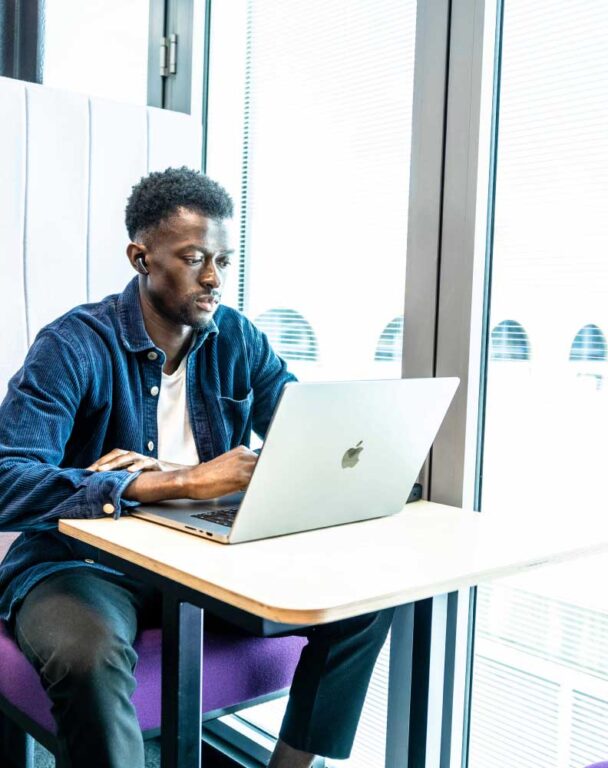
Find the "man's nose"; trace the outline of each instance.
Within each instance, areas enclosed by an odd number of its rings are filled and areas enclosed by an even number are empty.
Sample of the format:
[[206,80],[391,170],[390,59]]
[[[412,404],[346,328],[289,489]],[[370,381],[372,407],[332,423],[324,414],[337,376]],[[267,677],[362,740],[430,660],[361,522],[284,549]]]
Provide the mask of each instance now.
[[221,283],[221,280],[217,269],[213,261],[210,260],[205,263],[201,273],[200,280],[201,284],[207,286],[215,288],[219,287]]

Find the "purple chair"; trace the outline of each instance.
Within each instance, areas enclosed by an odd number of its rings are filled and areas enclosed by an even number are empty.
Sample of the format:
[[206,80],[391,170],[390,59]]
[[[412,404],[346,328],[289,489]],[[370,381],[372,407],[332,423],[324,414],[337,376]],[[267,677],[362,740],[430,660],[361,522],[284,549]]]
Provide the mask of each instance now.
[[593,764],[586,767],[588,768],[608,768],[608,760],[604,762],[595,763]]
[[[239,630],[206,631],[204,635],[203,722],[283,694],[290,685],[305,639],[298,637],[262,638],[245,635]],[[54,721],[50,712],[51,704],[35,671],[11,637],[4,623],[0,621],[0,765],[18,768],[33,768],[34,739],[55,755],[57,750]],[[161,707],[161,629],[147,629],[142,632],[134,645],[139,657],[135,672],[137,687],[133,699],[144,738],[156,736],[160,733]]]

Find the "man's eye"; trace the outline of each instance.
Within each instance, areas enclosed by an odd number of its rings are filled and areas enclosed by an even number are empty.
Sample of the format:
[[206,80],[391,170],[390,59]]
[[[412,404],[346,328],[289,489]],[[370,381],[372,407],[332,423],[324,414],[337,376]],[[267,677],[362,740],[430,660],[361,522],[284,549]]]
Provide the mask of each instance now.
[[218,259],[217,263],[222,269],[226,268],[231,265],[231,260],[228,258],[224,258],[222,259]]
[[186,257],[185,260],[188,264],[193,265],[197,265],[201,263],[202,263],[202,258],[190,257]]

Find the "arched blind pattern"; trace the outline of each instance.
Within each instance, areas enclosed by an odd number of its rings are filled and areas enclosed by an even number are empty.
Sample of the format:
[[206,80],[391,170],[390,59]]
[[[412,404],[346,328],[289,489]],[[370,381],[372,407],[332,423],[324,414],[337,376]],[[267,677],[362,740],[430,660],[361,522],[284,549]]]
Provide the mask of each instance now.
[[579,330],[575,337],[571,347],[569,360],[574,361],[606,361],[607,357],[607,346],[605,336],[598,326],[594,324],[587,324]]
[[377,362],[382,361],[391,361],[400,360],[402,356],[403,340],[403,317],[397,317],[390,321],[383,330],[381,334],[376,348],[374,360]]
[[530,359],[530,346],[527,334],[522,325],[516,321],[512,320],[504,320],[496,325],[491,333],[491,341],[490,360],[517,360],[521,361]]
[[315,361],[318,357],[318,350],[317,339],[311,326],[301,314],[292,309],[274,308],[263,313],[254,320],[255,324],[268,335],[271,344],[276,352],[286,360],[302,360]]

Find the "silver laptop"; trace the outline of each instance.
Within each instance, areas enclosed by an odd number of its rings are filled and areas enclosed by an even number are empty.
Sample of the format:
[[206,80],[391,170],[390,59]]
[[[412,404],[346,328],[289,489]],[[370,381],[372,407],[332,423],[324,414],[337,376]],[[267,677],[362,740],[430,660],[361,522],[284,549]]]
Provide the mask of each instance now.
[[181,500],[141,506],[132,512],[135,516],[224,543],[239,543],[390,515],[402,510],[459,383],[458,378],[433,378],[286,384],[246,492],[206,501]]

